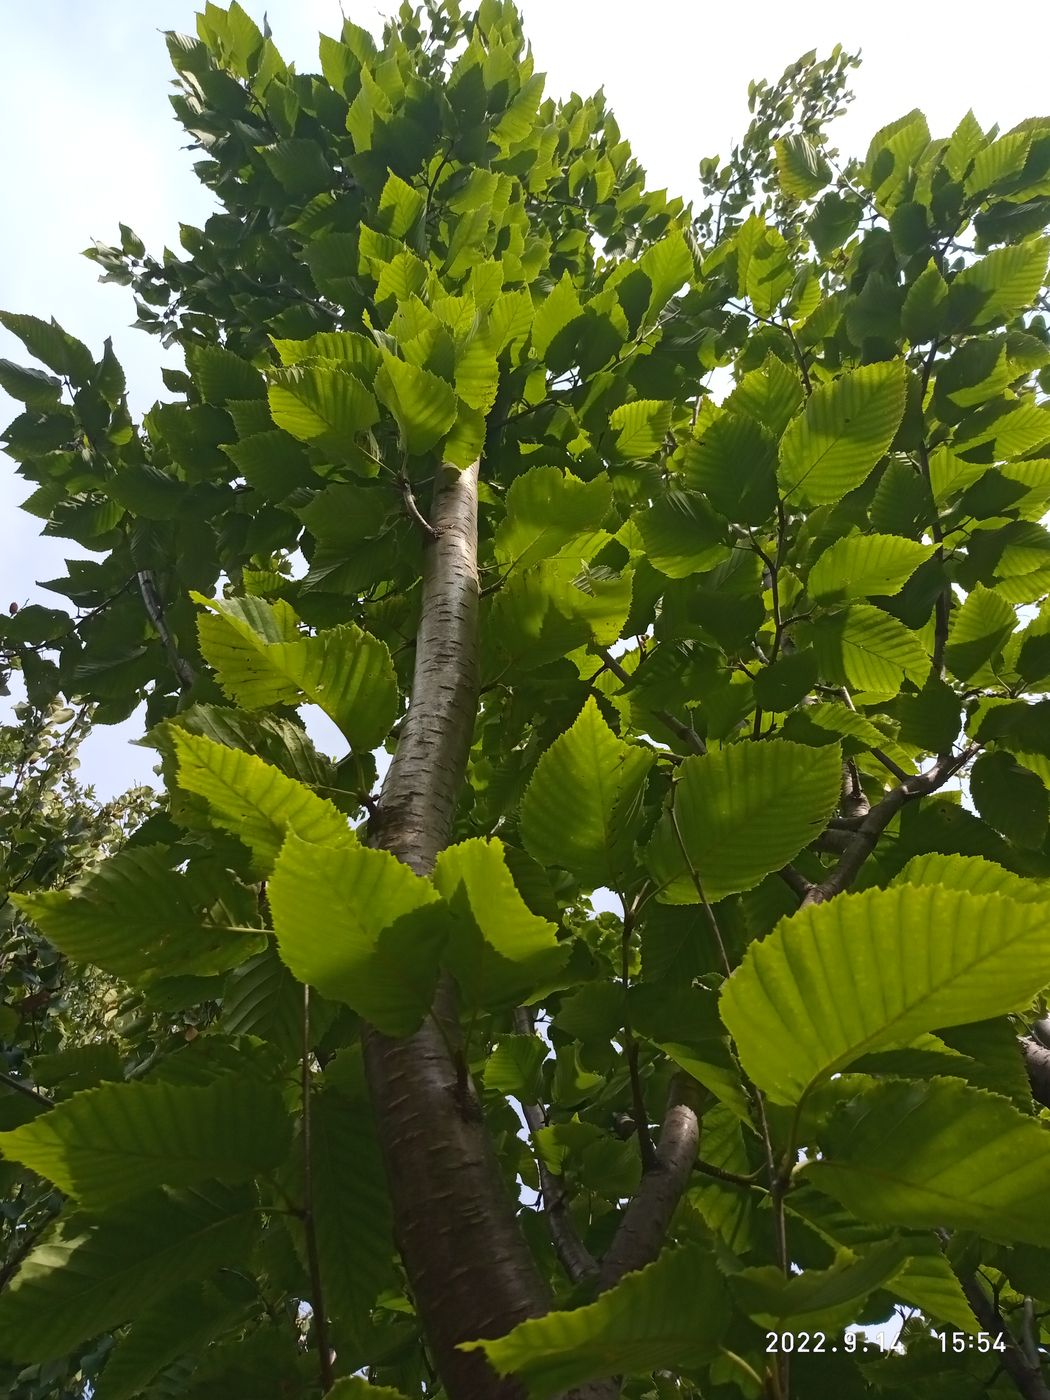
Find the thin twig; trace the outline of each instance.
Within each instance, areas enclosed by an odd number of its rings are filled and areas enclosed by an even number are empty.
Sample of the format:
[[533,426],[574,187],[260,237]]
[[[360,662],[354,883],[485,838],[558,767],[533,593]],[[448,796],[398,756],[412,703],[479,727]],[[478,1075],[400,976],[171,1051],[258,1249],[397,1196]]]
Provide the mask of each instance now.
[[704,890],[701,879],[690,857],[678,822],[675,804],[675,793],[672,793],[669,813],[677,841],[691,880],[696,890],[720,955],[726,978],[732,975],[732,968],[717,919]]
[[[551,1171],[537,1151],[536,1160],[541,1194],[549,1233],[557,1255],[570,1280],[575,1283],[598,1276],[598,1264],[580,1236],[571,1214],[563,1177]],[[545,1115],[540,1105],[521,1102],[523,1116],[532,1136],[545,1126]],[[534,1026],[531,1013],[525,1007],[518,1007],[513,1014],[514,1029],[519,1034],[534,1035]]]
[[697,1160],[694,1164],[694,1170],[702,1174],[723,1182],[739,1186],[748,1189],[758,1189],[764,1191],[755,1178],[757,1174],[747,1175],[732,1172],[701,1160]]
[[[932,660],[934,674],[943,678],[945,653],[947,644],[950,621],[951,585],[949,580],[939,591],[935,606],[935,630]],[[924,431],[917,446],[921,471],[930,496],[931,512],[931,533],[936,546],[935,557],[944,565],[943,534],[933,493],[932,476],[926,439]],[[924,361],[921,375],[920,402],[924,413],[926,396],[940,341],[934,339]]]
[[624,1044],[631,1088],[633,1109],[643,1171],[648,1172],[656,1166],[656,1154],[648,1123],[648,1115],[639,1070],[638,1046],[633,1033],[629,1009],[629,968],[630,946],[634,916],[637,910],[637,903],[629,905],[625,895],[620,895],[624,911],[621,944],[621,983],[623,991],[623,1022]]
[[168,623],[153,572],[149,570],[138,570],[137,577],[140,591],[147,614],[165,648],[181,689],[185,691],[191,689],[196,679],[194,668],[180,653],[174,636]]
[[0,1072],[0,1082],[46,1109],[54,1106],[51,1100],[31,1086],[4,1072]]
[[801,901],[807,896],[812,886],[810,881],[791,865],[785,865],[777,873],[780,877],[798,897]]
[[415,499],[411,484],[407,476],[403,473],[398,476],[398,484],[402,497],[405,513],[420,529],[430,540],[438,539],[439,533],[435,528],[422,514]]
[[[693,754],[700,755],[706,753],[706,745],[697,732],[664,709],[653,709],[652,714],[685,745]],[[625,685],[631,682],[632,677],[609,652],[604,650],[599,652],[606,668]]]
[[304,1172],[302,1213],[311,1284],[311,1300],[322,1393],[327,1394],[334,1382],[331,1352],[320,1265],[313,1200],[312,1157],[310,991],[307,984],[303,989],[303,1032],[301,1089],[302,1097],[302,1131]]

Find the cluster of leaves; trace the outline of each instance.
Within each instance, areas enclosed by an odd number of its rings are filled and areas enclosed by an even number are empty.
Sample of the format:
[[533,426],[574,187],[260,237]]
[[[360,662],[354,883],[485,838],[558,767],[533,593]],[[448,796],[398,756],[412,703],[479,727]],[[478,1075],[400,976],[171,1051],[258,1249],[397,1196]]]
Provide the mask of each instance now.
[[[1045,1010],[1050,686],[1050,473],[1044,297],[1050,215],[1050,121],[984,133],[970,114],[943,140],[914,111],[877,134],[865,159],[834,172],[822,125],[842,104],[848,57],[797,64],[777,87],[756,89],[757,124],[717,185],[727,217],[651,194],[602,98],[545,101],[512,4],[403,6],[379,44],[351,23],[321,45],[321,75],[298,75],[239,7],[204,9],[196,39],[170,35],[179,117],[204,153],[197,169],[223,209],[156,260],[131,233],[92,253],[109,278],[134,288],[142,326],[185,350],[186,370],[166,372],[174,398],[133,423],[110,349],[99,359],[55,324],[5,312],[3,322],[50,371],[0,365],[0,384],[26,404],[4,439],[49,527],[100,552],[52,584],[86,614],[76,623],[46,609],[4,622],[3,640],[38,706],[66,693],[113,721],[144,700],[171,801],[75,888],[22,893],[15,903],[59,952],[206,1029],[0,1133],[3,1156],[56,1186],[68,1204],[0,1297],[0,1353],[47,1364],[103,1334],[114,1336],[98,1397],[318,1393],[303,1330],[335,1351],[340,1397],[373,1382],[419,1396],[438,1388],[401,1271],[359,1047],[362,1021],[395,1038],[422,1025],[442,974],[457,986],[465,1048],[499,1165],[557,1309],[476,1346],[539,1397],[617,1373],[634,1396],[674,1389],[714,1397],[827,1393],[983,1395],[1036,1369],[1050,1289],[1047,1137],[1017,1040]],[[481,695],[454,840],[426,878],[362,840],[379,747],[394,748],[410,686],[428,531],[417,504],[442,463],[471,470],[480,458]],[[649,1262],[609,1286],[599,1271],[661,1170],[667,1098],[700,1114],[700,1149]],[[832,1332],[913,1309],[902,1355],[768,1357],[764,1329]],[[943,1355],[930,1326],[1007,1334],[1006,1355]],[[317,752],[302,727],[306,705],[321,706],[347,741],[338,763]],[[614,891],[621,913],[592,913],[597,889]],[[716,405],[708,381],[721,368],[734,388]],[[963,775],[976,810],[945,784]]]
[[[15,707],[14,723],[0,727],[0,1035],[0,1122],[5,1132],[29,1122],[43,1106],[142,1064],[156,1048],[160,1026],[145,1019],[125,987],[90,967],[70,963],[17,907],[17,895],[67,886],[124,844],[129,829],[139,826],[156,797],[149,788],[135,789],[106,804],[76,780],[77,752],[91,719],[88,710],[53,706],[41,712],[27,703]],[[61,1192],[35,1173],[12,1161],[2,1164],[3,1234],[0,1246],[0,1279],[5,1286],[62,1204]],[[0,1366],[3,1389],[16,1400],[55,1396],[60,1386],[74,1386],[69,1394],[81,1394],[79,1386],[101,1363],[109,1339],[99,1347],[88,1338],[71,1356],[55,1356],[45,1366]]]

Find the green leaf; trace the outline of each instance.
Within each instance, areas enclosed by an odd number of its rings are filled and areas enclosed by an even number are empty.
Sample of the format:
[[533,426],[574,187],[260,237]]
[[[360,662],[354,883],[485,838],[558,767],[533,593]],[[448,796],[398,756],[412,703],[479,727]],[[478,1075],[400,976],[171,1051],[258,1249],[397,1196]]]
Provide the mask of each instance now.
[[44,891],[12,898],[58,949],[78,963],[89,963],[137,985],[173,976],[208,976],[228,970],[263,948],[266,933],[230,929],[244,920],[239,900],[229,908],[227,904],[240,888],[210,869],[193,864],[182,874],[175,868],[182,857],[159,845],[119,851],[69,890]]
[[187,1186],[213,1178],[231,1185],[280,1166],[289,1146],[290,1126],[277,1084],[267,1084],[251,1074],[225,1074],[202,1086],[151,1082],[109,1083],[78,1093],[30,1123],[0,1135],[0,1149],[5,1157],[32,1169],[93,1210],[105,1209],[158,1186]]
[[660,898],[670,903],[698,903],[700,899],[688,867],[695,871],[710,902],[755,887],[765,875],[786,865],[821,832],[838,802],[841,789],[841,761],[837,745],[818,749],[778,738],[760,744],[740,743],[703,756],[688,757],[677,769],[672,811],[665,812],[647,849],[645,862],[661,889]]
[[302,361],[322,360],[332,362],[370,386],[381,363],[381,354],[374,341],[358,333],[346,331],[320,332],[305,339],[297,340],[273,338],[273,344],[284,366],[296,365]]
[[1016,616],[1012,607],[995,592],[978,584],[969,593],[961,608],[953,612],[944,659],[948,667],[959,680],[966,681],[1002,651],[1016,624]]
[[898,593],[918,566],[931,555],[933,547],[893,535],[868,535],[852,534],[836,541],[816,560],[809,574],[807,590],[815,600],[822,602],[832,599],[889,596]]
[[1017,1008],[1050,981],[1050,951],[1042,932],[1045,911],[1039,904],[1023,904],[996,894],[980,895],[936,885],[907,885],[843,895],[782,920],[766,939],[751,945],[722,993],[722,1016],[750,1078],[777,1103],[795,1103],[818,1081],[847,1067],[861,1055],[886,1046],[906,1044],[921,1032],[987,1019]]
[[621,459],[638,460],[650,458],[660,450],[669,431],[673,404],[662,401],[634,400],[613,410],[608,419],[609,429],[616,434],[613,453]]
[[560,983],[568,949],[558,943],[556,925],[532,913],[525,904],[504,861],[500,841],[491,839],[471,839],[446,848],[438,857],[432,880],[452,914],[452,933],[442,959],[456,979],[467,1007],[492,1009],[517,1005]]
[[801,134],[793,134],[775,141],[777,178],[782,190],[790,199],[802,201],[810,199],[830,181],[832,174],[831,168],[820,152]]
[[712,1358],[728,1321],[728,1302],[724,1281],[711,1256],[694,1244],[665,1250],[655,1262],[639,1272],[631,1273],[592,1304],[570,1311],[556,1311],[524,1322],[500,1339],[460,1343],[461,1350],[483,1350],[491,1366],[502,1375],[514,1374],[536,1400],[612,1375],[646,1374],[657,1369],[698,1366]]
[[962,181],[975,156],[987,142],[983,131],[971,108],[960,121],[953,132],[943,155],[943,163],[954,181]]
[[398,239],[405,239],[416,225],[426,206],[426,198],[424,194],[407,183],[396,174],[390,173],[379,200],[379,212],[382,231]]
[[485,1088],[512,1096],[525,1104],[539,1101],[541,1089],[541,1068],[549,1053],[549,1046],[537,1035],[507,1035],[501,1037],[486,1062],[484,1073]]
[[653,756],[649,750],[623,742],[609,729],[593,696],[589,698],[571,728],[558,737],[538,762],[521,806],[521,838],[530,854],[544,864],[566,868],[593,887],[620,880],[629,868],[642,817],[641,798]]
[[889,212],[899,200],[901,192],[907,188],[908,178],[920,156],[930,143],[929,127],[922,112],[916,109],[884,127],[872,138],[860,179],[874,191],[881,212]]
[[1050,798],[1041,778],[1030,769],[1018,763],[1008,751],[983,752],[975,762],[970,774],[970,791],[977,810],[981,817],[1015,844],[1036,849],[1043,846],[1050,817]]
[[790,1319],[793,1324],[824,1327],[843,1326],[854,1320],[864,1299],[875,1290],[884,1286],[900,1271],[908,1255],[907,1242],[889,1239],[857,1255],[843,1250],[828,1269],[806,1269],[801,1273],[787,1276],[774,1265],[745,1268],[730,1277],[732,1291],[741,1308],[762,1327],[780,1328]]
[[1050,1133],[1042,1123],[1018,1111],[1006,1100],[951,1079],[937,1078],[928,1083],[886,1082],[852,1100],[832,1122],[822,1140],[822,1160],[806,1165],[805,1174],[817,1188],[837,1199],[858,1217],[883,1225],[974,1230],[986,1239],[1050,1246],[1050,1200],[1044,1187],[1050,1164]]
[[347,1004],[387,1035],[408,1035],[418,1029],[430,1007],[436,986],[439,960],[449,932],[448,916],[435,888],[387,852],[362,847],[314,845],[289,834],[267,887],[280,956],[299,981],[316,987],[324,996]]
[[[727,414],[745,419],[751,419],[776,439],[780,438],[804,401],[804,390],[799,374],[775,355],[769,353],[760,369],[748,371],[723,404]],[[741,465],[735,461],[731,438],[722,457],[724,474],[729,476],[729,487]],[[764,459],[771,448],[764,437],[747,446],[747,452],[757,449]],[[775,445],[770,470],[775,466]]]
[[270,410],[276,425],[302,441],[316,442],[324,449],[331,449],[343,456],[352,446],[353,437],[374,425],[380,418],[375,398],[359,379],[337,366],[320,364],[311,365],[298,364],[272,371],[268,391]]
[[62,388],[61,381],[35,368],[19,366],[6,359],[0,359],[0,389],[12,397],[23,402],[28,406],[45,411],[58,406]]
[[522,568],[560,552],[574,540],[597,531],[609,510],[612,498],[611,486],[605,475],[586,482],[553,466],[538,466],[515,478],[506,494],[506,514],[495,532],[494,549],[497,561]]
[[905,334],[913,345],[934,341],[943,329],[948,306],[949,288],[936,264],[932,261],[909,287],[902,306],[901,323]]
[[64,1214],[30,1253],[0,1297],[0,1353],[26,1363],[44,1362],[63,1357],[77,1346],[139,1315],[186,1282],[193,1282],[232,1260],[246,1257],[261,1226],[252,1191],[210,1186],[180,1193],[164,1192],[126,1200],[105,1213]]
[[372,1384],[359,1375],[340,1378],[331,1389],[326,1392],[325,1400],[408,1400],[403,1392],[389,1386]]
[[[699,439],[688,442],[684,451],[683,473],[688,484],[704,493],[716,510],[729,519],[751,525],[761,525],[775,512],[777,498],[776,479],[777,447],[772,434],[748,414],[727,412],[713,422]],[[747,388],[749,393],[758,391],[753,379],[759,372],[752,372],[737,391]]]
[[964,1332],[977,1333],[980,1327],[967,1301],[957,1276],[935,1240],[927,1241],[924,1253],[918,1253],[920,1241],[913,1236],[909,1239],[910,1258],[903,1269],[894,1277],[889,1291],[912,1306],[920,1309],[927,1317],[945,1322]]
[[217,1288],[190,1282],[165,1295],[163,1300],[139,1312],[123,1336],[118,1338],[106,1358],[105,1366],[92,1391],[93,1400],[136,1400],[150,1392],[150,1382],[175,1362],[191,1354],[198,1354],[231,1322],[231,1314],[242,1311],[237,1303],[231,1303]]
[[[270,1042],[285,1060],[296,1061],[302,1057],[303,989],[279,958],[272,940],[263,952],[245,962],[231,973],[223,989],[221,1027],[225,1034],[232,1036],[254,1036]],[[311,1024],[319,1021],[316,996],[311,1003]]]
[[458,409],[456,393],[446,381],[418,366],[409,364],[385,351],[382,365],[376,377],[376,393],[397,421],[406,450],[411,455],[424,455],[433,449],[452,427],[456,420]]
[[774,662],[758,671],[754,680],[754,691],[756,702],[762,709],[774,713],[782,713],[791,709],[809,694],[818,679],[818,669],[816,655],[812,650],[799,650],[781,656]]
[[324,1283],[326,1304],[333,1317],[354,1335],[366,1335],[377,1296],[394,1281],[394,1249],[392,1213],[374,1115],[368,1105],[350,1102],[340,1093],[327,1089],[314,1094],[312,1106],[312,1200],[321,1273]]
[[485,630],[490,646],[501,659],[493,665],[495,673],[503,672],[508,659],[522,669],[543,666],[588,643],[606,647],[618,640],[630,607],[633,575],[629,569],[614,577],[582,568],[567,552],[561,558],[544,560],[525,570],[513,572],[510,579],[495,596]]
[[498,391],[499,381],[499,371],[497,358],[483,337],[475,335],[457,352],[455,368],[455,390],[461,401],[484,416],[492,409]]
[[318,484],[319,479],[311,467],[306,449],[293,437],[282,430],[275,430],[252,434],[238,442],[222,444],[222,450],[233,462],[248,483],[273,500],[282,500],[300,487],[308,487]]
[[983,194],[1019,173],[1025,165],[1032,139],[1032,132],[1023,130],[1018,130],[1005,134],[977,151],[969,174],[966,178],[964,187],[966,195],[970,197]]
[[953,326],[969,325],[980,328],[1011,318],[1017,313],[1030,307],[1044,283],[1050,251],[1050,239],[1040,238],[994,250],[962,270],[951,283],[949,309]]
[[224,347],[217,345],[192,345],[186,352],[187,367],[205,403],[223,405],[229,400],[247,400],[266,397],[266,385],[261,374],[250,364]]
[[781,442],[779,479],[785,497],[800,497],[813,503],[833,502],[862,483],[889,448],[904,414],[907,370],[901,361],[867,364],[815,389],[801,414],[789,426]]
[[178,762],[178,786],[205,799],[216,822],[247,845],[254,856],[256,874],[266,875],[271,869],[289,828],[303,839],[320,844],[357,841],[345,817],[334,805],[253,754],[216,743],[207,738],[174,729],[172,738]]
[[0,323],[21,341],[30,353],[58,375],[67,377],[78,389],[91,379],[94,368],[93,358],[85,345],[62,329],[54,319],[46,322],[34,316],[10,312],[0,312]]
[[384,740],[397,715],[397,682],[389,650],[382,641],[351,623],[306,637],[299,636],[294,614],[285,603],[272,606],[253,598],[210,600],[193,593],[194,599],[213,611],[200,617],[198,625],[202,655],[216,670],[220,685],[231,699],[251,710],[278,704],[294,704],[305,698],[325,711],[356,750],[371,750]]
[[816,649],[823,679],[885,696],[897,695],[905,678],[921,687],[929,675],[930,661],[919,637],[896,618],[873,606],[855,603],[841,612],[799,628],[800,636]]
[[672,578],[683,578],[695,573],[708,570],[729,558],[732,551],[725,522],[713,512],[699,493],[670,490],[633,519],[645,547],[646,555],[652,565]]
[[638,261],[638,267],[648,277],[652,288],[648,307],[643,324],[650,324],[664,308],[670,298],[694,279],[694,264],[685,237],[680,229],[674,229],[661,239],[649,246]]
[[900,695],[895,703],[894,712],[900,723],[899,738],[902,743],[916,746],[930,753],[940,754],[949,752],[959,735],[961,724],[961,702],[951,687],[937,676],[931,674],[918,694]]
[[1019,902],[1050,901],[1050,885],[1020,876],[989,860],[976,856],[933,852],[913,857],[894,878],[893,883],[938,884],[978,894],[1000,894]]
[[567,270],[550,293],[536,308],[532,329],[532,346],[534,358],[543,361],[552,342],[571,322],[582,315],[582,306]]

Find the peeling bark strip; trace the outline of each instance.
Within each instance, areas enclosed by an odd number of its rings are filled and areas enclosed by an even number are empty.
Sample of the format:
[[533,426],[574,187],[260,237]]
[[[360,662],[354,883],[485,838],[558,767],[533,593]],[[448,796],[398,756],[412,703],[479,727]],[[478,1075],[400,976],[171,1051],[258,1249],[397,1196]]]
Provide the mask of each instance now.
[[[546,1289],[515,1219],[514,1203],[503,1182],[471,1080],[457,1058],[458,1026],[452,987],[443,983],[432,1016],[416,1035],[396,1041],[368,1029],[364,1043],[366,1070],[379,1126],[398,1239],[411,1291],[450,1400],[515,1400],[523,1393],[516,1382],[498,1379],[480,1353],[456,1351],[458,1341],[497,1336],[550,1307]],[[463,472],[443,468],[435,484],[431,538],[425,542],[422,604],[411,701],[371,825],[373,845],[388,850],[422,876],[429,873],[440,850],[447,844],[464,776],[478,705],[477,464]]]

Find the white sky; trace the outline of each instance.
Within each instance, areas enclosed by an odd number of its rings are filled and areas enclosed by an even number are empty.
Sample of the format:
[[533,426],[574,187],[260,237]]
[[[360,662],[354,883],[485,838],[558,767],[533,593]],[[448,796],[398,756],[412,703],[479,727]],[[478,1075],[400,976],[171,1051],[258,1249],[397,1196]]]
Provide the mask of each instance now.
[[[725,152],[746,127],[748,79],[772,77],[811,46],[825,53],[835,42],[863,51],[864,65],[854,77],[857,99],[837,130],[843,152],[862,154],[873,131],[918,104],[935,134],[947,134],[971,104],[982,124],[1008,126],[1037,112],[1050,30],[1048,0],[1016,0],[995,10],[968,0],[945,7],[913,0],[718,3],[662,0],[520,0],[527,32],[553,95],[605,88],[622,129],[650,174],[650,185],[692,196],[699,157]],[[193,0],[7,0],[3,15],[5,74],[0,96],[0,184],[8,198],[0,226],[0,308],[55,317],[97,353],[109,333],[128,372],[133,411],[140,414],[162,393],[156,340],[127,327],[135,312],[127,289],[97,285],[95,266],[78,255],[92,237],[115,241],[118,219],[130,224],[154,251],[177,242],[179,221],[201,224],[211,211],[165,97],[170,71],[161,29],[194,30]],[[16,511],[30,489],[0,457],[0,602],[64,604],[34,582],[63,574],[63,558],[80,552],[68,542],[35,537],[37,521]],[[338,33],[340,14],[337,0],[243,0],[258,22],[266,8],[277,47],[303,71],[316,69],[316,33]],[[95,733],[85,746],[83,774],[105,796],[150,777],[153,754],[128,744],[141,729],[134,723]],[[346,0],[347,14],[370,28],[396,1]],[[22,346],[0,328],[0,355],[24,361]],[[0,422],[17,411],[0,393]]]

